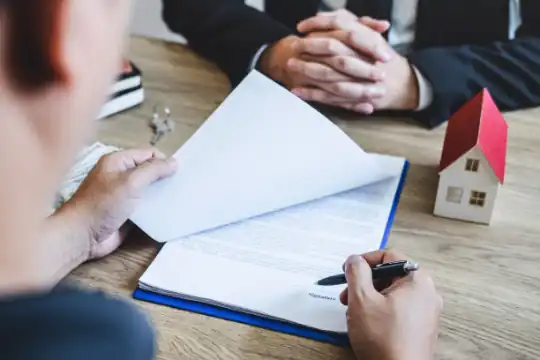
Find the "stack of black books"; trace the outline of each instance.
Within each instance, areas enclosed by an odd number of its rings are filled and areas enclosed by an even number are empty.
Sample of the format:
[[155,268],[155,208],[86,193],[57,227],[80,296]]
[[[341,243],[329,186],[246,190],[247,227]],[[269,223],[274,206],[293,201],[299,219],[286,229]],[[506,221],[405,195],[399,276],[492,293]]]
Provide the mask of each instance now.
[[122,72],[118,77],[109,94],[109,99],[102,108],[100,113],[97,119],[102,119],[129,109],[141,104],[144,100],[144,91],[142,81],[142,72],[131,62],[126,60]]

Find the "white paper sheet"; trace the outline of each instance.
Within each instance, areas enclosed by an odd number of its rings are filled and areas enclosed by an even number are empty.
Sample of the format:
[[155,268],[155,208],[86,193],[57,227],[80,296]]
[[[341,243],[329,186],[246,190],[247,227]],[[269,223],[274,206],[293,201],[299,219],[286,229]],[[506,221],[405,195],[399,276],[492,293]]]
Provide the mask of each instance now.
[[377,159],[391,176],[387,180],[255,218],[167,243],[140,280],[141,287],[182,298],[194,298],[207,302],[283,320],[326,331],[346,332],[345,307],[339,303],[339,294],[345,286],[323,287],[314,285],[317,280],[340,272],[343,263],[349,255],[363,253],[379,249],[387,224],[403,169],[404,159],[378,155]]
[[180,168],[175,176],[152,186],[146,193],[132,220],[151,237],[160,242],[168,241],[343,191],[355,188],[379,180],[385,176],[384,171],[370,155],[365,152],[334,124],[310,106],[257,71],[253,71],[229,96],[192,137],[175,155]]

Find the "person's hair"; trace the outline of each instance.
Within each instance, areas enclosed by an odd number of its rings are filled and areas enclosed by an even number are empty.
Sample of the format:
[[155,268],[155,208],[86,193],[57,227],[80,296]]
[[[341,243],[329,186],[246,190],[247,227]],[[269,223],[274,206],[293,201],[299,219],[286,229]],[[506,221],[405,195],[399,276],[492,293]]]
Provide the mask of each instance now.
[[1,6],[5,12],[6,26],[6,45],[4,59],[7,67],[6,71],[15,85],[27,91],[38,90],[58,82],[67,81],[67,75],[61,60],[61,38],[62,26],[61,22],[62,12],[65,7],[64,0],[1,0]]

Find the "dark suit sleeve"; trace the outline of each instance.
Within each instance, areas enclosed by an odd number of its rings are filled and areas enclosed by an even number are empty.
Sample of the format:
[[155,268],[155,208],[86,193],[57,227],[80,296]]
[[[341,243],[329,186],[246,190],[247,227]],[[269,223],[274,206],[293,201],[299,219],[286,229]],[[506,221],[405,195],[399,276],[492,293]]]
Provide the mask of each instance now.
[[[520,28],[516,39],[505,42],[499,42],[483,45],[469,45],[447,48],[430,48],[414,52],[408,56],[409,61],[418,69],[431,84],[433,89],[433,103],[426,109],[413,115],[428,128],[432,128],[444,122],[466,102],[475,95],[483,88],[487,88],[501,110],[505,111],[536,106],[540,105],[540,30],[534,25],[525,25]],[[532,19],[528,19],[527,24],[533,24]]]
[[149,322],[137,309],[125,302],[109,298],[99,293],[90,293],[67,289],[63,289],[45,294],[36,294],[0,299],[0,358],[5,359],[32,360],[53,360],[66,359],[89,360],[115,360],[119,359],[142,360],[152,360],[155,352],[154,335]]
[[252,60],[259,49],[264,45],[273,43],[295,32],[268,15],[245,4],[243,0],[163,0],[163,18],[170,30],[180,34],[186,38],[191,48],[203,56],[217,64],[228,76],[233,86],[237,84],[248,73]]

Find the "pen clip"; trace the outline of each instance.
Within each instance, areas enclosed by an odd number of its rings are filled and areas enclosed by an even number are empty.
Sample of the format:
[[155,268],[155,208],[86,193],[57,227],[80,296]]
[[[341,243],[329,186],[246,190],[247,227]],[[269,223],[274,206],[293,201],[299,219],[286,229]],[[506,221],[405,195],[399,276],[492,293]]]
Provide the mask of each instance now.
[[406,260],[396,260],[398,261],[393,261],[386,263],[379,264],[375,266],[375,268],[379,268],[385,266],[383,267],[394,265],[402,264],[404,265],[408,263],[408,261]]

